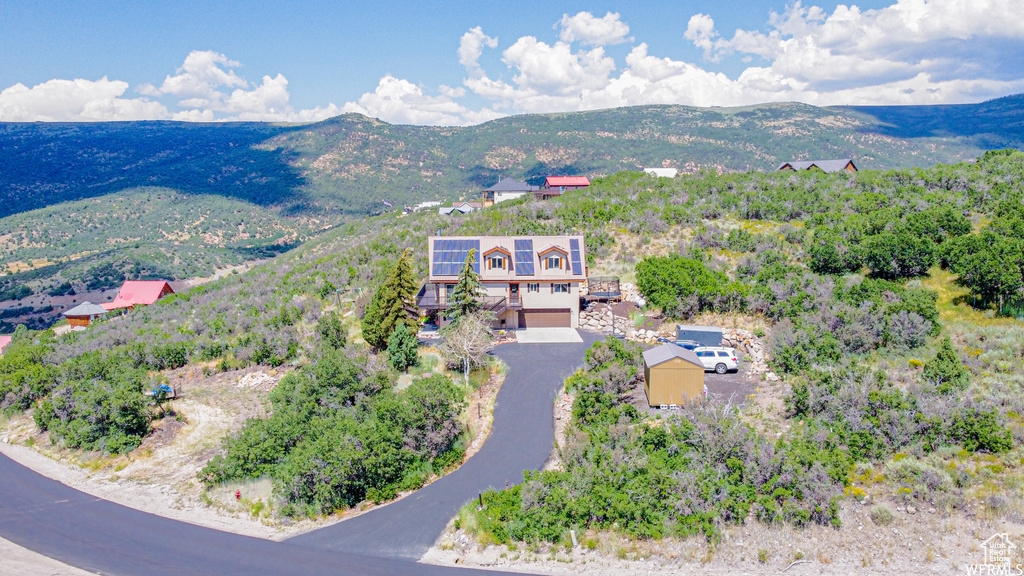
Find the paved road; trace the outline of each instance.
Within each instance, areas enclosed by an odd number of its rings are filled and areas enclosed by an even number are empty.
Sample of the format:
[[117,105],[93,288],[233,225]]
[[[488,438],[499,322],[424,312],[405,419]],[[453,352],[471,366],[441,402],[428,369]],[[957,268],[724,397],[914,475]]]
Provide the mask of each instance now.
[[508,344],[497,347],[494,353],[510,367],[497,398],[492,433],[481,450],[457,470],[404,499],[364,515],[289,539],[290,544],[390,558],[417,560],[427,551],[462,505],[489,488],[504,488],[506,481],[513,485],[522,481],[524,470],[538,469],[545,463],[553,447],[553,406],[555,395],[566,377],[582,364],[583,352],[599,337],[588,333],[581,333],[585,342],[576,344]]
[[[85,570],[108,575],[155,576],[213,575],[222,576],[290,575],[301,576],[345,576],[349,575],[428,576],[466,574],[464,570],[312,549],[232,534],[176,521],[131,509],[83,493],[40,475],[0,455],[0,536],[23,547]],[[0,557],[0,574],[7,575]],[[500,574],[476,571],[472,575],[483,574]]]
[[[522,470],[540,468],[551,451],[553,434],[552,409],[554,394],[595,337],[586,335],[584,344],[549,345],[503,345],[496,352],[511,368],[497,399],[494,429],[484,448],[461,468],[410,497],[369,514],[280,543],[213,530],[137,511],[78,491],[37,474],[0,455],[0,536],[21,546],[85,570],[112,575],[141,576],[200,575],[247,576],[269,574],[307,576],[365,574],[369,575],[424,576],[467,574],[466,570],[413,563],[428,549],[460,506],[480,491],[522,481]],[[476,574],[509,574],[472,571]]]

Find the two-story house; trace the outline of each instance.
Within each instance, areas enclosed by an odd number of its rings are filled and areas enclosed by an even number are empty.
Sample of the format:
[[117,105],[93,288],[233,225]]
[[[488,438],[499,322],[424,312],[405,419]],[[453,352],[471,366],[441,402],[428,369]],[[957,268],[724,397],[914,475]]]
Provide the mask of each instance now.
[[469,251],[476,250],[476,270],[485,289],[484,308],[495,314],[495,328],[515,329],[535,327],[579,327],[580,284],[587,278],[584,236],[497,236],[463,237],[431,236],[428,240],[430,274],[428,280],[420,290],[417,300],[419,308],[437,316],[443,324],[444,313]]

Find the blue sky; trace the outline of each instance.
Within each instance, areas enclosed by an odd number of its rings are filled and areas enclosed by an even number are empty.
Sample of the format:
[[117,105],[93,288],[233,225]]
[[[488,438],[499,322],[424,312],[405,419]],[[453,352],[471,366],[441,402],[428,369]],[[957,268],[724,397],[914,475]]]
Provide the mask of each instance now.
[[1019,0],[874,0],[845,5],[832,2],[513,2],[383,3],[303,1],[283,2],[28,2],[0,0],[0,121],[157,119],[202,120],[315,120],[348,111],[365,113],[391,122],[425,124],[472,124],[509,114],[568,111],[653,103],[726,106],[792,100],[816,104],[915,104],[972,102],[1024,91],[1024,31]]

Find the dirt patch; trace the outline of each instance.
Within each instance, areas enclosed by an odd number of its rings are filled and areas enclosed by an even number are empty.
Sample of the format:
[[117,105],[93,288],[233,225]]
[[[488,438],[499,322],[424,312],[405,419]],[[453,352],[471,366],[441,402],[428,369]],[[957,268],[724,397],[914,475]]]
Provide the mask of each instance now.
[[[1017,545],[1024,544],[1024,527],[1014,524],[994,523],[965,516],[921,513],[914,515],[898,512],[890,525],[878,526],[870,518],[870,507],[846,500],[841,511],[842,529],[814,525],[803,529],[781,526],[768,526],[752,520],[743,525],[724,527],[722,543],[712,549],[703,537],[684,539],[667,538],[659,541],[632,541],[610,534],[590,532],[576,535],[580,547],[543,545],[519,547],[479,545],[463,531],[449,527],[439,541],[421,560],[426,563],[544,574],[584,574],[598,576],[619,576],[630,574],[688,575],[694,573],[727,575],[780,573],[801,575],[844,574],[886,575],[897,574],[965,574],[968,566],[984,563],[983,541],[993,534],[1006,532]],[[1015,563],[1023,560],[1018,553]]]

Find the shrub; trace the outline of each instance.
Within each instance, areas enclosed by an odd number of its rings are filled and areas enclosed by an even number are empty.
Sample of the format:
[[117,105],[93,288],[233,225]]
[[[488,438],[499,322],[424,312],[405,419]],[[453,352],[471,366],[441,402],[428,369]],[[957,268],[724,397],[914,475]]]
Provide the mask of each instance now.
[[390,363],[396,370],[405,371],[410,367],[416,365],[418,361],[418,341],[416,333],[408,328],[406,324],[400,323],[396,328],[388,340],[387,355]]
[[886,526],[892,523],[894,519],[894,515],[888,507],[884,505],[876,505],[871,509],[869,514],[872,521],[879,526]]
[[935,387],[940,393],[949,394],[966,389],[969,383],[969,373],[957,355],[948,336],[942,341],[935,357],[924,364],[923,376],[925,380]]

